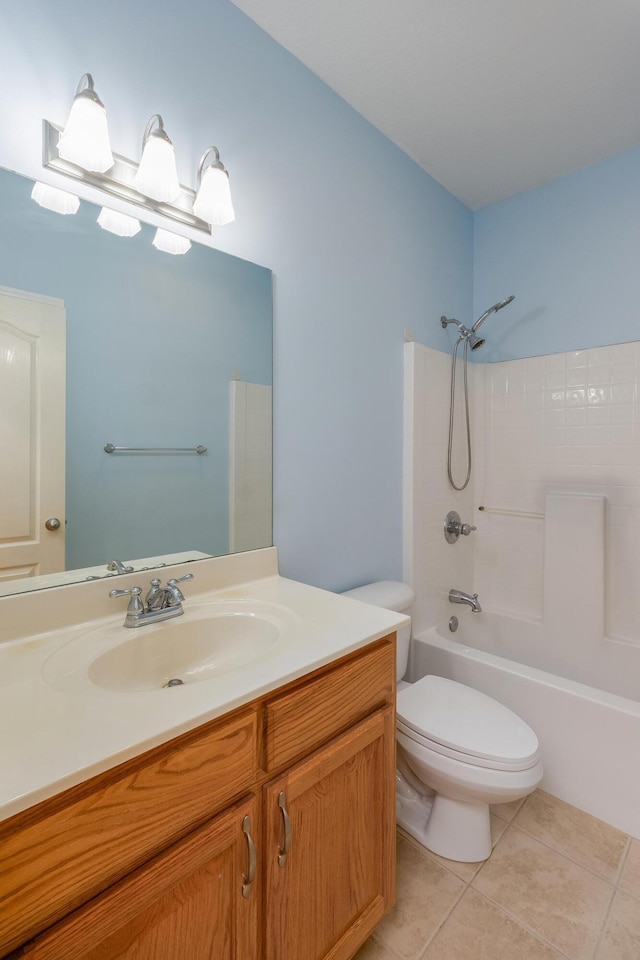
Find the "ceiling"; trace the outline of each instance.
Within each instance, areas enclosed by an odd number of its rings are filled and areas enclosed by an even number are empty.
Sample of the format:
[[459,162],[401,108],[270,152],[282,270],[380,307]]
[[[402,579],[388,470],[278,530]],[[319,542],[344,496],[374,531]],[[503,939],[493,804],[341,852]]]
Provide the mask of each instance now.
[[466,205],[474,210],[588,165],[640,143],[640,2],[634,0],[351,0],[234,0],[235,4]]

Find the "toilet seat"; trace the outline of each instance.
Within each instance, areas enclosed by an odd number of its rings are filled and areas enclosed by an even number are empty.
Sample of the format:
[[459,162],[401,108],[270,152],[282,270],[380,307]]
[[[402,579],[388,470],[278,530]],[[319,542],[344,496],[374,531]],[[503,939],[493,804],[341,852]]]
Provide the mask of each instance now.
[[476,690],[460,683],[432,675],[427,676],[397,692],[397,729],[411,740],[437,753],[471,765],[505,771],[519,771],[531,769],[539,762],[539,745],[536,735],[526,723],[505,706]]

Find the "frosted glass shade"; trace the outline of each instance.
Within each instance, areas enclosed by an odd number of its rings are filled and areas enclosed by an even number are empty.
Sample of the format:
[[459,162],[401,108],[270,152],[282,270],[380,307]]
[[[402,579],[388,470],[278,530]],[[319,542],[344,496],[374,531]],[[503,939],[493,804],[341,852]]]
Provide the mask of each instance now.
[[64,215],[75,214],[78,210],[80,205],[80,201],[78,197],[60,189],[37,181],[34,185],[31,195],[32,199],[41,206],[45,208]]
[[200,186],[193,206],[193,210],[196,216],[213,226],[222,226],[236,219],[232,203],[228,175],[221,167],[209,166],[203,170]]
[[185,254],[191,247],[191,242],[186,238],[160,228],[158,228],[152,243],[158,250],[175,255]]
[[139,193],[156,200],[164,202],[170,202],[176,200],[181,192],[180,184],[178,179],[173,145],[166,139],[152,134],[145,143],[141,160],[133,182],[134,187]]
[[131,237],[137,234],[141,229],[140,221],[135,218],[125,214],[103,207],[97,219],[98,224],[105,230],[121,237]]
[[104,172],[113,166],[114,160],[110,146],[105,108],[97,101],[81,93],[74,99],[66,126],[59,138],[58,147],[59,156],[89,171]]

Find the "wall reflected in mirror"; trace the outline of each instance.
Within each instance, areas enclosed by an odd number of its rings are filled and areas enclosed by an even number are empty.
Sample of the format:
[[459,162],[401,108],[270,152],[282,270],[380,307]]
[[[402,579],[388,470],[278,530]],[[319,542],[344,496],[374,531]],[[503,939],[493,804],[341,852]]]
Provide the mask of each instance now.
[[[152,247],[154,228],[146,226],[133,238],[121,238],[101,230],[96,221],[100,208],[84,200],[77,215],[64,217],[36,205],[30,198],[32,181],[0,168],[0,288],[0,382],[0,594],[41,586],[32,576],[78,570],[77,580],[106,574],[109,560],[167,562],[168,555],[217,556],[272,544],[272,279],[267,269],[198,244],[182,257],[165,254]],[[54,301],[62,311],[65,363],[53,379],[65,378],[64,426],[56,427],[46,400],[40,413],[41,375],[48,362],[43,338],[30,331],[28,313]],[[38,502],[48,469],[54,480],[64,471],[64,502],[59,509]],[[64,543],[64,559],[47,566],[31,548],[57,535]],[[174,452],[104,452],[105,444]],[[61,530],[45,531],[44,523],[61,512]],[[204,445],[207,453],[188,452]]]

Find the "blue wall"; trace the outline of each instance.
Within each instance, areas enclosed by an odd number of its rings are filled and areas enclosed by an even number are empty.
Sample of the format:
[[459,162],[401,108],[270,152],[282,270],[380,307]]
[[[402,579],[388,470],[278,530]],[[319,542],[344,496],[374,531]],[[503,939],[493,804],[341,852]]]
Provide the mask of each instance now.
[[79,76],[90,69],[109,112],[112,141],[117,152],[137,157],[141,132],[150,114],[160,111],[175,145],[181,181],[192,184],[198,158],[208,143],[216,143],[231,174],[237,222],[216,232],[214,245],[274,270],[274,532],[282,574],[331,588],[345,588],[370,579],[401,576],[402,360],[403,326],[409,324],[421,342],[446,350],[450,339],[437,323],[441,313],[468,318],[472,305],[472,217],[470,212],[227,0],[191,0],[187,7],[172,0],[111,0],[96,13],[78,0],[8,0],[0,6],[0,69],[5,93],[0,104],[0,164],[36,178],[40,175],[40,118],[64,122]]
[[516,299],[512,305],[487,321],[483,328],[488,343],[473,359],[495,361],[640,340],[638,309],[640,298],[640,148],[635,148],[592,166],[479,211],[474,215],[474,316],[478,316],[493,303],[514,292]]

